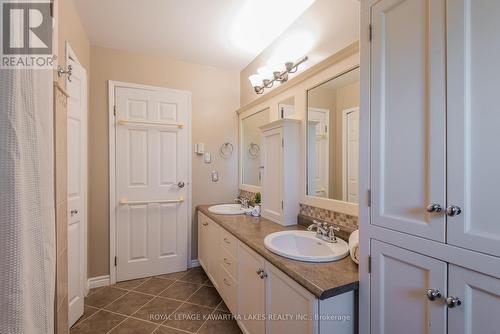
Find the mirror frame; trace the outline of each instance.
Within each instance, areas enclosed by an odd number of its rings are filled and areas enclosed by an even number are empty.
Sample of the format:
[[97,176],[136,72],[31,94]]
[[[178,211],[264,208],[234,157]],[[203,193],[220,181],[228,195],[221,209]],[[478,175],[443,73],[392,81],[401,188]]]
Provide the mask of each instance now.
[[[267,105],[265,107],[257,110],[251,109],[246,112],[239,114],[239,127],[238,125],[239,133],[238,137],[239,139],[239,160],[238,164],[239,164],[238,168],[239,172],[239,189],[250,192],[254,193],[261,192],[261,186],[252,185],[243,183],[243,152],[245,151],[242,146],[243,146],[243,120],[249,117],[264,111],[269,110],[269,119],[271,116],[271,107]],[[270,122],[270,119],[267,121]]]
[[[307,194],[307,187],[308,171],[307,164],[308,160],[307,143],[308,135],[307,137],[308,103],[308,92],[313,89],[320,86],[325,83],[340,77],[360,67],[359,63],[354,66],[352,66],[327,79],[323,79],[317,83],[306,88],[304,92],[304,99],[305,103],[304,110],[304,121],[303,130],[304,136],[303,140],[304,154],[305,158],[303,162],[304,178],[302,195],[301,199],[301,203],[323,209],[329,210],[358,217],[359,207],[359,203],[352,203],[334,199],[311,196]],[[360,193],[359,199],[360,202],[362,197]]]

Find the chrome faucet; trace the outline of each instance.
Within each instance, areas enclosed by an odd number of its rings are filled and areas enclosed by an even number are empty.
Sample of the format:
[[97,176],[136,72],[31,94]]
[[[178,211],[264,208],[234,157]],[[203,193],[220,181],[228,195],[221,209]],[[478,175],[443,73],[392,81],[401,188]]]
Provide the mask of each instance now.
[[341,231],[339,227],[329,226],[328,223],[324,222],[319,222],[315,220],[313,220],[313,224],[309,225],[307,229],[309,231],[313,231],[311,230],[316,229],[316,237],[324,241],[328,242],[333,243],[337,242],[335,234],[335,232]]
[[239,197],[235,199],[236,204],[237,203],[240,203],[242,208],[249,208],[249,200],[247,198],[243,197]]

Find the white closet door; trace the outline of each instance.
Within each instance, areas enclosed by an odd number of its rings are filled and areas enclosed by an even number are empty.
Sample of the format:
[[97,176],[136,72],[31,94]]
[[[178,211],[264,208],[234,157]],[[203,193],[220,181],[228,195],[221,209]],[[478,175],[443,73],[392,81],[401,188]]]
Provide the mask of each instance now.
[[431,301],[427,299],[426,293],[428,289],[435,289],[440,291],[442,296],[446,296],[447,275],[446,271],[447,267],[446,263],[426,256],[372,239],[371,248],[372,265],[371,280],[371,334],[391,334],[395,333],[414,334],[446,334],[446,317],[447,307],[441,298]]
[[[185,270],[187,265],[187,234],[189,190],[188,122],[189,95],[175,91],[117,87],[116,92],[116,207],[117,281],[127,280]],[[185,126],[181,128],[161,124],[180,123]]]
[[443,213],[427,213],[426,208],[431,202],[445,206],[445,8],[445,0],[381,0],[372,7],[372,19],[373,38],[371,44],[371,111],[372,173],[371,177],[372,195],[371,223],[380,226],[443,242],[445,241],[445,217]]
[[87,78],[85,69],[78,63],[68,58],[67,63],[73,67],[72,80],[67,82],[67,89],[69,94],[68,101],[67,127],[68,167],[68,255],[68,318],[70,327],[84,314],[84,302],[87,271],[86,255],[87,221],[86,195],[87,181]]
[[498,38],[500,23],[498,16],[500,12],[500,1],[482,0],[457,0],[448,2],[448,128],[448,205],[457,205],[463,210],[460,215],[449,217],[447,223],[448,243],[469,249],[494,255],[500,257],[500,226],[498,213],[500,181],[500,113],[498,109],[500,98],[499,80],[500,76],[500,44]]
[[449,267],[449,290],[448,295],[460,299],[461,305],[448,309],[448,319],[449,333],[458,334],[491,334],[500,332],[500,318],[498,315],[500,312],[500,280],[480,273],[450,264]]

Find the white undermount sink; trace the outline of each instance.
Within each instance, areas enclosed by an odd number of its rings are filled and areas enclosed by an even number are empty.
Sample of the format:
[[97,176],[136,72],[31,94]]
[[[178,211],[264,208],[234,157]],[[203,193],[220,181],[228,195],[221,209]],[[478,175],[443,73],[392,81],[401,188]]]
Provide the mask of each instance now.
[[264,238],[265,247],[272,252],[287,258],[308,262],[329,262],[339,260],[345,257],[349,254],[349,249],[348,244],[343,240],[337,237],[337,242],[331,243],[320,239],[316,237],[316,232],[302,231],[283,231],[269,234]]
[[242,208],[240,204],[222,204],[220,205],[215,205],[208,208],[209,212],[216,214],[225,215],[234,215],[245,214],[249,209]]

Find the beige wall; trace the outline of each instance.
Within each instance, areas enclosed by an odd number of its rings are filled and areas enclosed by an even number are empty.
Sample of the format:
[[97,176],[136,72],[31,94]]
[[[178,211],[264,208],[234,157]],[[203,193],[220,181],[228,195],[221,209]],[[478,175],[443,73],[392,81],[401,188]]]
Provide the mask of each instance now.
[[[65,42],[68,41],[76,54],[81,64],[87,71],[87,76],[89,75],[90,59],[90,45],[89,41],[72,0],[58,0],[57,4],[58,8],[58,63],[62,66],[66,66]],[[59,78],[64,87],[66,86],[66,82],[64,78]]]
[[[234,111],[239,107],[239,72],[231,71],[175,60],[162,56],[133,53],[91,46],[91,63],[89,140],[89,277],[109,274],[109,194],[108,109],[108,80],[112,80],[192,91],[192,143],[205,142],[205,150],[212,153],[213,160],[212,164],[204,164],[202,158],[193,154],[192,158],[193,208],[200,203],[215,203],[232,201],[238,193],[238,156],[236,149],[230,159],[225,160],[219,157],[218,149],[223,142],[230,141],[237,149],[237,117]],[[197,258],[197,228],[193,219],[192,258]],[[220,178],[218,183],[211,182],[209,173],[213,170],[219,170]]]
[[[256,73],[258,68],[264,65],[279,52],[289,55],[290,61],[294,61],[306,54],[310,59],[300,67],[299,73],[320,62],[359,39],[359,0],[316,0],[288,29],[241,71],[240,76],[240,105],[243,106],[262,96],[255,93],[248,79],[250,75]],[[300,49],[310,41],[296,40],[296,36],[303,36],[304,32],[311,35],[309,51]],[[283,46],[290,41],[296,41],[286,48],[290,52],[282,52]],[[266,89],[267,93],[272,89]]]

